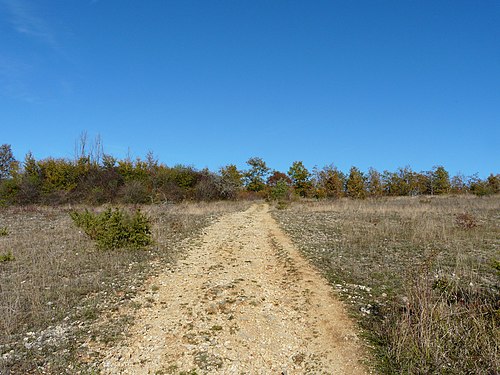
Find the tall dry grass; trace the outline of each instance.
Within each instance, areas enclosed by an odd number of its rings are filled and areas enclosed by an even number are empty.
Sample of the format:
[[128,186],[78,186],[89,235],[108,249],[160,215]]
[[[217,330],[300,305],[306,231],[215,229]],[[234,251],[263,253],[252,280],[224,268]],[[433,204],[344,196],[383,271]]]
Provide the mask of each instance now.
[[375,349],[379,371],[389,373],[426,374],[430,373],[469,374],[494,374],[499,368],[498,346],[500,334],[498,326],[500,316],[499,295],[500,282],[498,270],[494,268],[500,258],[500,198],[496,197],[424,197],[355,201],[345,199],[331,202],[297,202],[288,210],[275,211],[275,215],[285,229],[304,252],[324,273],[337,289],[360,322]]

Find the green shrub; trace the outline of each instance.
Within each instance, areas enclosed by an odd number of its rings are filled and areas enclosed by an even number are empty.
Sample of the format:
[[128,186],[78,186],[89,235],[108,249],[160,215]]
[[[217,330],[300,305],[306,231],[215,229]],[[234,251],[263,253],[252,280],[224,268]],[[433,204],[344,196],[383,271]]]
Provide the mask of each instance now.
[[9,233],[7,228],[5,227],[0,227],[0,237],[3,236],[7,236]]
[[70,216],[78,227],[82,228],[91,239],[95,240],[99,248],[103,249],[130,248],[140,248],[151,244],[151,224],[149,219],[138,210],[133,214],[129,214],[123,210],[110,208],[103,212],[96,214],[87,210],[79,212],[75,211],[71,212]]

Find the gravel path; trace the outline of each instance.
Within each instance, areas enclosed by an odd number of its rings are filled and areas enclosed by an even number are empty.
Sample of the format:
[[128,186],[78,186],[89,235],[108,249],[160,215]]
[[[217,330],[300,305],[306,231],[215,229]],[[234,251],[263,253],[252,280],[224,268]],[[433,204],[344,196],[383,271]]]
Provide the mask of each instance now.
[[190,250],[174,269],[165,272],[151,281],[151,291],[137,298],[142,307],[137,312],[131,335],[120,347],[115,347],[106,354],[102,367],[103,374],[356,374],[368,373],[359,362],[363,353],[352,323],[346,315],[343,305],[332,296],[331,287],[300,255],[269,214],[267,204],[258,204],[243,212],[228,214],[206,229],[200,242],[192,244]]

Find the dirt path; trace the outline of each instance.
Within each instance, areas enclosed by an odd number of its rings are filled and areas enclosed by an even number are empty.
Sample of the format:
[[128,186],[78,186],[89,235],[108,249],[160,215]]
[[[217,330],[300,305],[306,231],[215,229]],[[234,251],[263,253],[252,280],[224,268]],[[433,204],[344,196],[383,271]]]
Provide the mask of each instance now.
[[360,345],[352,324],[346,316],[342,304],[333,297],[329,286],[300,255],[269,214],[267,205],[252,205],[248,211],[225,215],[216,223],[206,229],[201,244],[193,245],[191,250],[175,269],[160,275],[152,281],[152,291],[140,297],[139,302],[146,306],[138,310],[131,336],[124,344],[106,355],[102,368],[104,374],[363,374],[367,371],[357,362],[361,357]]

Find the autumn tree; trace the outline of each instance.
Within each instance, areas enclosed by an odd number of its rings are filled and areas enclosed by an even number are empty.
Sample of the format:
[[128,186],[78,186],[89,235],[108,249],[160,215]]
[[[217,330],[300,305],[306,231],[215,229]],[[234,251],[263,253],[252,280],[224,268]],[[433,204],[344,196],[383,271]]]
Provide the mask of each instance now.
[[345,175],[333,165],[331,165],[323,168],[318,174],[318,180],[317,184],[319,189],[323,191],[327,198],[334,198],[338,199],[344,195]]
[[279,181],[283,181],[288,185],[292,185],[292,181],[288,175],[282,172],[276,170],[268,177],[267,181],[267,185],[271,187],[276,186]]

